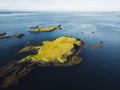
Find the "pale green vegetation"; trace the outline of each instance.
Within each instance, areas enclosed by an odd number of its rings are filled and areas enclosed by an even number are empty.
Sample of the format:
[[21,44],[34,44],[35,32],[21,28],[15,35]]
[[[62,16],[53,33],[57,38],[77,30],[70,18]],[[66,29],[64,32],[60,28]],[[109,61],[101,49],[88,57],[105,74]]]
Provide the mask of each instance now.
[[30,32],[45,32],[52,31],[57,29],[61,29],[61,25],[57,25],[59,26],[52,26],[47,28],[45,27],[40,27],[33,29],[35,30],[30,30]]
[[21,60],[23,61],[28,60],[37,61],[35,60],[40,60],[46,62],[50,62],[56,60],[57,60],[62,63],[64,63],[67,59],[68,56],[72,54],[73,54],[73,50],[71,49],[74,49],[74,45],[76,45],[80,46],[82,44],[80,40],[78,40],[75,38],[70,37],[66,36],[62,36],[64,37],[60,37],[52,41],[45,41],[44,40],[43,45],[39,46],[31,46],[23,48],[20,52],[32,51],[36,50],[37,52],[37,54],[35,55],[29,55]]
[[22,52],[26,52],[35,50],[39,47],[35,46],[28,46],[30,47],[26,47],[19,51],[21,53]]

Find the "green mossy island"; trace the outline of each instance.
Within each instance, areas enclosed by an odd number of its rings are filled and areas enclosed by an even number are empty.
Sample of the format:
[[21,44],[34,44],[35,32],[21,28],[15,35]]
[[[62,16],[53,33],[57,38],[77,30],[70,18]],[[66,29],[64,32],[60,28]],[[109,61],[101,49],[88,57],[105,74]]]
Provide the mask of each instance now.
[[[24,56],[24,58],[20,60],[14,61],[6,65],[0,69],[0,78],[2,78],[2,82],[0,86],[1,87],[5,88],[6,87],[11,86],[18,83],[20,79],[32,71],[38,68],[51,66],[58,67],[67,67],[72,66],[78,64],[80,64],[82,60],[82,58],[80,54],[84,46],[84,42],[78,39],[72,37],[66,36],[61,36],[63,37],[59,37],[53,40],[49,41],[48,40],[43,42],[42,45],[27,46],[19,51],[19,55],[20,54],[28,53],[25,58]],[[27,52],[31,52],[33,53],[29,53]]]
[[61,30],[61,28],[62,30],[61,25],[56,26],[46,27],[39,27],[37,26],[32,30],[29,31],[33,33],[42,32],[48,32],[53,31],[57,29]]
[[38,53],[34,55],[29,55],[21,60],[22,61],[30,60],[35,61],[39,60],[45,62],[51,62],[56,60],[60,62],[61,63],[63,63],[67,61],[68,56],[72,55],[76,49],[75,50],[75,46],[79,46],[78,47],[82,45],[81,41],[75,38],[74,38],[67,36],[62,36],[64,37],[60,37],[52,41],[45,41],[44,40],[43,45],[37,46],[32,46],[26,47],[19,51],[21,52],[34,51]]

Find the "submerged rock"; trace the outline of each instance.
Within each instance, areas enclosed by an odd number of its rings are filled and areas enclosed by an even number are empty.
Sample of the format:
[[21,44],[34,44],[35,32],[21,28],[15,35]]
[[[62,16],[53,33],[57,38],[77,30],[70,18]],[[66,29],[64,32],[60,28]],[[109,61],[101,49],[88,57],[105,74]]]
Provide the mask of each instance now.
[[26,41],[25,44],[26,46],[30,46],[38,44],[34,41]]
[[1,38],[0,36],[0,41],[6,40],[13,37],[14,36],[2,36]]
[[103,46],[103,41],[100,41],[98,44],[91,46],[91,49],[95,49],[99,48]]
[[7,65],[6,65],[0,69],[0,78],[2,78],[2,82],[1,87],[7,87],[12,85],[17,84],[20,79],[21,78],[26,75],[33,70],[37,69],[37,68],[50,66],[65,67],[74,66],[72,65],[80,64],[83,59],[82,58],[80,55],[82,49],[84,45],[84,42],[78,39],[71,37],[67,36],[63,36],[55,39],[51,41],[44,41],[42,45],[34,46],[28,46],[19,51],[19,53],[28,52],[32,52],[35,54],[31,54],[18,61],[15,61]]

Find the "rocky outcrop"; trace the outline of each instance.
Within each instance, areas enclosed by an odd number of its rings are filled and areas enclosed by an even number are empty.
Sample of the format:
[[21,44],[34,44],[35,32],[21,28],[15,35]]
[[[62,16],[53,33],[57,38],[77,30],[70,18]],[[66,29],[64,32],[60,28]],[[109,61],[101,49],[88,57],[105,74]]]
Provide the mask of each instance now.
[[20,38],[21,38],[26,35],[22,33],[19,34],[16,34],[15,37]]
[[8,33],[4,32],[6,33],[0,33],[0,37],[6,35]]
[[13,38],[14,37],[19,38],[21,38],[26,35],[22,33],[14,35],[9,36],[5,35],[8,33],[0,33],[0,41],[1,41]]
[[39,28],[39,26],[38,26],[33,26],[29,28],[34,29]]

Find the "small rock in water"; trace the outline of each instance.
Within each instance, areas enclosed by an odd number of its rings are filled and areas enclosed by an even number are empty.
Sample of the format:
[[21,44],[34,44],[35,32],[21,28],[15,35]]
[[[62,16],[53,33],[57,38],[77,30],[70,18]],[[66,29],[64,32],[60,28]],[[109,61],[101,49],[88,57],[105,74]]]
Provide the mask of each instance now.
[[27,46],[35,45],[38,44],[34,41],[26,41],[25,44]]
[[35,29],[40,27],[39,26],[32,26],[31,29]]
[[26,35],[24,34],[20,33],[22,34],[17,34],[15,35],[17,38],[21,38]]
[[90,33],[94,33],[96,32],[92,32]]
[[0,33],[0,36],[3,36],[7,34],[6,32],[4,33]]

